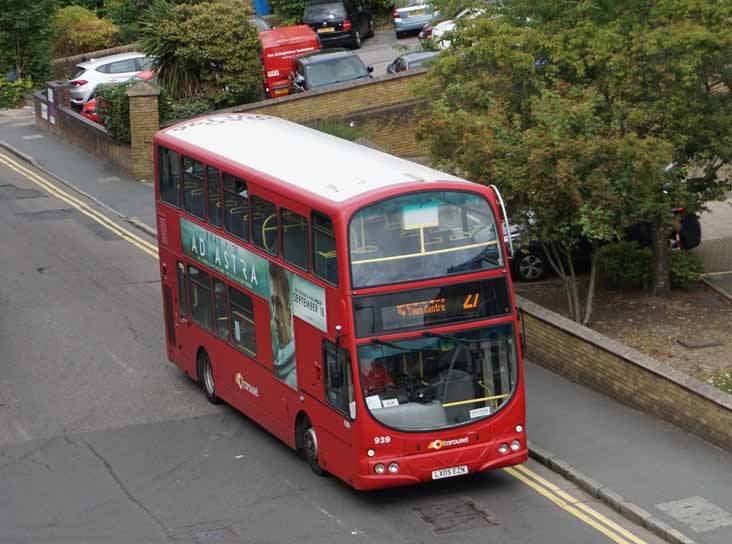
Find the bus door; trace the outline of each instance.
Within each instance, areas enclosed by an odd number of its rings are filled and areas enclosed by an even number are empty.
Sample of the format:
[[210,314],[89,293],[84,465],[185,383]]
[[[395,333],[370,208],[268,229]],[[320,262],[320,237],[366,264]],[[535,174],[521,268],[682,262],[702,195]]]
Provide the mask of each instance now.
[[190,314],[187,295],[187,267],[182,261],[176,261],[175,266],[175,275],[169,283],[164,279],[164,298],[168,292],[172,297],[171,306],[173,311],[168,315],[168,301],[164,300],[166,312],[166,327],[173,333],[168,335],[168,353],[180,368],[195,378],[195,365],[192,359],[192,348],[187,344],[191,342],[190,335]]
[[351,468],[347,463],[354,458],[352,450],[355,426],[356,408],[354,393],[354,385],[351,367],[351,358],[348,351],[327,340],[323,340],[323,365],[325,401],[331,409],[329,416],[321,420],[322,432],[318,432],[318,439],[320,443],[319,455],[327,470],[337,475],[342,474],[348,476],[351,472]]

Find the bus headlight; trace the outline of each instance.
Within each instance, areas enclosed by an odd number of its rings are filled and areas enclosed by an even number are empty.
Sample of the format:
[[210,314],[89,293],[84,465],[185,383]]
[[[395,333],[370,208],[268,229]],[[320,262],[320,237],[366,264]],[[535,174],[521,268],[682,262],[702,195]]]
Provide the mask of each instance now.
[[519,441],[517,440],[513,440],[511,443],[511,450],[514,451],[514,452],[519,450],[521,445]]
[[396,473],[399,471],[399,467],[398,463],[394,462],[393,462],[388,465],[388,471],[391,473]]
[[378,474],[382,474],[385,472],[385,468],[384,464],[380,463],[379,463],[374,466],[374,467],[375,472]]
[[498,450],[501,455],[505,454],[508,452],[509,448],[508,444],[504,443],[503,443],[499,446]]

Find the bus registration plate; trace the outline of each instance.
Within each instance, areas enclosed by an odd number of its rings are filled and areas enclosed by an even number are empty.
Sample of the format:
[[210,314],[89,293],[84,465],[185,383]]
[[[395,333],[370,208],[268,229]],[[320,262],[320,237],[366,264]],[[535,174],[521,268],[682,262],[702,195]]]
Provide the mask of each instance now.
[[461,466],[453,467],[442,469],[432,471],[432,480],[447,478],[462,475],[468,474],[468,468],[466,464]]

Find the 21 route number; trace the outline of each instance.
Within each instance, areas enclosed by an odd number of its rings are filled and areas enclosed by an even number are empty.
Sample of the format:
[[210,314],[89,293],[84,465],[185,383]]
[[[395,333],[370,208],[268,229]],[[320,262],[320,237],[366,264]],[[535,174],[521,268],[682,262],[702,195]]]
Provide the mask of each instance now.
[[374,444],[376,445],[383,444],[387,444],[391,442],[391,437],[389,436],[376,436],[378,437],[374,437]]

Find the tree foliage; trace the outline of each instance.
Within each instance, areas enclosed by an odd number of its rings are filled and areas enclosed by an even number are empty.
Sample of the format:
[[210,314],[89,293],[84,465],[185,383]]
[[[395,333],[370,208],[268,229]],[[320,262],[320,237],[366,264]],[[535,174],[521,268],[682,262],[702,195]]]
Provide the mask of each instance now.
[[119,29],[115,24],[108,20],[99,18],[93,11],[80,6],[67,6],[57,11],[53,18],[52,23],[54,37],[53,42],[53,52],[55,57],[63,57],[112,47],[117,44]]
[[48,44],[51,34],[50,20],[56,9],[57,5],[56,0],[36,0],[32,1],[0,0],[0,57],[3,63],[3,68],[15,70],[17,78],[29,77],[36,81],[40,81],[44,79],[48,71]]
[[[726,30],[732,17],[732,3],[726,1],[658,0],[653,2],[580,0],[570,3],[547,0],[514,0],[473,19],[462,19],[452,38],[452,46],[436,63],[420,92],[430,100],[431,108],[419,132],[436,161],[478,182],[498,184],[518,216],[533,228],[565,283],[572,316],[583,323],[590,320],[598,249],[603,242],[619,238],[626,227],[640,220],[651,224],[654,259],[654,285],[658,293],[669,289],[667,258],[669,232],[673,224],[672,206],[678,205],[697,212],[707,200],[720,197],[729,185],[719,172],[732,158],[732,96],[726,91],[732,82],[732,38]],[[586,237],[592,246],[590,287],[585,297],[580,296],[570,256],[580,235]]]
[[260,61],[261,49],[257,31],[247,22],[252,10],[239,1],[229,0],[213,3],[188,4],[174,5],[164,0],[159,0],[152,5],[147,12],[141,28],[141,50],[156,58],[154,67],[161,85],[175,98],[198,96],[207,96],[218,106],[239,104],[260,99],[262,91],[263,69]]

